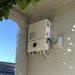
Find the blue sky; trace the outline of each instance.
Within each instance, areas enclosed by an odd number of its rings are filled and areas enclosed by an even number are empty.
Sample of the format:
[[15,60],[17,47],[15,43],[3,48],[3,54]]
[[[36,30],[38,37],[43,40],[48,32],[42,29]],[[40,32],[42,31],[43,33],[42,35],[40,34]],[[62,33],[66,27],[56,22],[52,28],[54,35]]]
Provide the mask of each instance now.
[[7,20],[3,19],[3,21],[0,21],[0,61],[9,62],[15,63],[16,50],[16,46],[17,32],[17,23],[9,19]]

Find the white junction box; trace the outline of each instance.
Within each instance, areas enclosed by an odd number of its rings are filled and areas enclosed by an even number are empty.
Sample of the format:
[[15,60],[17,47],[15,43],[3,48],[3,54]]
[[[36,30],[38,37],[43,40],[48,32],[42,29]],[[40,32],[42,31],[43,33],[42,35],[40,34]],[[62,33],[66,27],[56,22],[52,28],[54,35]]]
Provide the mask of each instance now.
[[28,35],[28,52],[37,52],[43,50],[49,50],[50,46],[50,40],[51,34],[50,25],[50,21],[46,19],[43,20],[35,23],[34,23],[30,25],[29,24]]
[[54,49],[56,49],[59,48],[57,49],[62,48],[62,39],[63,41],[62,36],[57,36],[59,37],[55,40],[58,41],[52,45],[54,45]]

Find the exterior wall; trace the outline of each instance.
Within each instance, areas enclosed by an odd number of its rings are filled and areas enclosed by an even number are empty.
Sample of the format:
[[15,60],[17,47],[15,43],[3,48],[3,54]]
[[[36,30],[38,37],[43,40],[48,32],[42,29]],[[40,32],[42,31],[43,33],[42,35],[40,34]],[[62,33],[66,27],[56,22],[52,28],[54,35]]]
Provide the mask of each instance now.
[[23,27],[20,27],[20,25],[17,31],[17,45],[16,58],[16,64],[15,68],[16,66],[15,71],[15,75],[27,75],[27,60],[26,47],[26,42],[27,36],[26,38],[27,34],[26,36],[27,32],[27,28]]
[[55,16],[53,17],[55,17],[52,23],[53,27],[52,25],[53,29],[52,27],[52,37],[55,36],[62,34],[63,36],[63,42],[64,40],[63,45],[63,49],[54,49],[49,51],[49,55],[48,58],[44,59],[39,55],[38,54],[36,55],[29,55],[28,64],[28,75],[75,75],[75,46],[71,46],[72,50],[72,52],[68,52],[67,49],[69,47],[69,43],[67,39],[67,37],[70,37],[74,40],[70,40],[74,43],[75,43],[75,35],[74,37],[75,33],[71,31],[72,27],[75,23],[75,6],[74,4],[70,5],[70,4],[63,7],[61,7],[55,11],[53,12],[55,12]]
[[[16,60],[16,64],[15,75],[27,75],[27,72],[28,74],[29,75],[74,75],[75,71],[75,61],[74,59],[75,55],[74,51],[75,53],[74,49],[75,49],[73,46],[72,51],[73,52],[67,52],[68,43],[65,42],[67,42],[67,38],[68,36],[72,36],[73,40],[74,38],[74,33],[71,34],[71,29],[69,28],[72,28],[72,25],[75,24],[75,6],[69,4],[69,5],[62,7],[61,7],[53,12],[53,14],[56,14],[52,16],[54,17],[54,18],[52,22],[53,27],[52,30],[52,37],[62,34],[63,36],[64,41],[63,44],[63,48],[65,49],[59,49],[51,50],[50,49],[48,58],[44,59],[39,55],[38,54],[36,55],[29,55],[28,57],[28,73],[27,71],[27,58],[26,49],[26,45],[27,37],[26,39],[27,33],[27,29],[26,25],[27,25],[25,22],[24,18],[21,15],[21,17],[19,20],[20,14],[18,18],[18,13],[17,15],[16,13],[17,17],[15,16],[13,12],[12,13],[16,19],[15,18],[16,23],[17,21],[19,25],[17,37],[17,45]],[[13,20],[13,16],[11,17]],[[40,20],[39,18],[38,20]],[[34,22],[33,20],[32,22]]]
[[27,40],[27,22],[25,17],[21,12],[14,8],[16,8],[14,5],[14,7],[11,11],[10,9],[10,13],[9,18],[13,20],[18,23],[17,32],[17,38],[16,51],[16,58],[15,71],[15,75],[27,75],[27,55],[26,50],[27,50],[26,46],[27,46],[26,44]]

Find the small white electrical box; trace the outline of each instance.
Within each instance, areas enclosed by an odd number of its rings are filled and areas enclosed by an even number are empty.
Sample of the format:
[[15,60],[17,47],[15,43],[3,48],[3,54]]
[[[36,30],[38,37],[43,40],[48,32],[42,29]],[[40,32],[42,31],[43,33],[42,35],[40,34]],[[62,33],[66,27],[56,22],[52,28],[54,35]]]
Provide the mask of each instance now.
[[54,43],[54,49],[61,48],[62,48],[62,36],[58,36],[58,39],[55,40],[58,42]]
[[49,50],[50,46],[51,30],[50,29],[50,21],[46,19],[43,20],[35,23],[34,23],[30,25],[29,24],[28,35],[28,52],[38,52],[42,50]]

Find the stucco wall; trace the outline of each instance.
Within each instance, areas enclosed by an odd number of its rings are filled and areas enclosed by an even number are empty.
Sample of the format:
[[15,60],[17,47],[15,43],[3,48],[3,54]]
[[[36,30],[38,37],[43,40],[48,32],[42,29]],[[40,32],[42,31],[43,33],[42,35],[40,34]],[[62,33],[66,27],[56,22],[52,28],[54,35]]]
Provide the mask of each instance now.
[[15,75],[27,75],[27,59],[26,48],[26,44],[27,34],[26,36],[27,32],[27,28],[21,27],[19,26],[18,30],[17,31],[17,47],[16,51],[17,49],[16,54],[16,62],[15,71]]
[[38,54],[36,55],[29,55],[28,64],[28,75],[75,75],[75,46],[71,46],[72,50],[72,52],[68,52],[67,49],[69,47],[69,43],[67,39],[69,37],[73,38],[71,39],[72,43],[75,43],[75,39],[74,41],[75,35],[74,37],[75,33],[71,31],[72,27],[75,23],[75,7],[74,3],[73,5],[68,4],[70,5],[67,5],[63,7],[61,7],[55,11],[53,12],[55,13],[54,17],[55,17],[52,23],[53,27],[52,25],[53,29],[52,27],[52,37],[54,36],[61,35],[59,34],[63,35],[63,49],[58,49],[50,50],[49,55],[45,60],[39,55]]
[[26,18],[22,13],[21,11],[17,10],[18,9],[14,6],[15,7],[11,10],[10,11],[9,18],[13,20],[18,23],[17,32],[17,36],[16,49],[16,57],[15,70],[15,75],[27,75],[27,52],[26,54],[27,46],[27,28],[28,30],[27,25],[28,25],[27,22]]
[[[74,75],[75,73],[75,58],[74,60],[75,54],[75,46],[71,46],[72,50],[72,52],[68,52],[67,49],[69,47],[69,43],[67,39],[67,38],[72,36],[72,40],[70,40],[74,43],[75,43],[75,39],[74,41],[75,35],[74,37],[75,33],[73,31],[73,34],[71,30],[72,28],[72,27],[75,23],[75,4],[73,3],[71,4],[69,4],[62,7],[57,8],[57,9],[52,12],[53,14],[52,13],[53,18],[52,23],[52,37],[59,35],[63,35],[63,49],[54,49],[53,51],[53,49],[49,51],[49,55],[48,58],[44,59],[39,55],[38,54],[34,55],[30,55],[29,53],[28,58],[28,63],[27,60],[26,47],[27,47],[26,43],[27,39],[26,36],[27,38],[27,28],[25,27],[23,27],[24,24],[25,26],[27,25],[23,23],[25,23],[25,20],[21,18],[20,17],[20,20],[18,16],[14,18],[18,18],[15,21],[19,23],[20,29],[18,30],[17,45],[16,61],[16,64],[15,75]],[[49,16],[47,15],[47,17],[45,17],[46,16],[44,13],[44,18],[40,18],[40,19],[36,17],[36,20],[40,20],[46,18]],[[27,70],[27,63],[28,65],[28,73]],[[32,22],[36,21],[32,19]],[[12,15],[14,15],[13,12]],[[42,17],[41,15],[40,17]],[[21,25],[22,23],[22,26]]]

